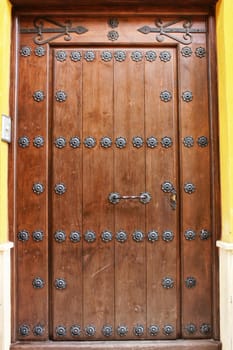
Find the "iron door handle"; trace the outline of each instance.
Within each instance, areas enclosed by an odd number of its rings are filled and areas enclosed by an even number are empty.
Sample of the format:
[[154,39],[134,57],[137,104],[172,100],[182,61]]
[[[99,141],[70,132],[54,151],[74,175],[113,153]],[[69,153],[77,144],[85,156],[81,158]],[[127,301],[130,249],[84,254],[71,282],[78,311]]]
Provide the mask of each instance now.
[[109,194],[108,198],[110,203],[115,204],[119,203],[121,199],[122,200],[139,200],[142,204],[146,204],[150,202],[152,198],[150,194],[147,192],[143,192],[138,195],[130,195],[132,196],[126,195],[122,195],[116,192],[113,192]]

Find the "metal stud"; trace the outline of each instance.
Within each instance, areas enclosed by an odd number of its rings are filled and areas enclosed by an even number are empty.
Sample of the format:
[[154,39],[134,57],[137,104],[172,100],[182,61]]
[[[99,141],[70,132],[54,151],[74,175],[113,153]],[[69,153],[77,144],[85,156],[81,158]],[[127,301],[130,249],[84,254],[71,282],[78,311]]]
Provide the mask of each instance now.
[[100,142],[101,146],[101,147],[106,148],[107,148],[111,147],[112,143],[112,142],[111,138],[106,136],[106,137],[101,138]]
[[119,22],[117,18],[113,17],[109,19],[108,23],[111,28],[117,28],[119,24]]
[[150,148],[154,148],[157,147],[158,143],[158,142],[157,138],[156,138],[152,136],[150,137],[148,137],[146,142],[148,147]]
[[38,242],[42,241],[44,236],[44,232],[43,231],[35,230],[37,231],[33,231],[32,236],[34,241]]
[[116,139],[115,143],[117,147],[121,149],[125,147],[126,147],[126,143],[127,143],[126,139],[123,137],[120,137],[116,138]]
[[71,335],[77,337],[75,336],[80,336],[81,334],[81,327],[78,325],[72,325],[70,328]]
[[134,147],[139,148],[141,148],[142,147],[144,142],[143,141],[142,137],[136,136],[134,136],[132,142]]
[[32,188],[34,193],[38,195],[42,194],[44,192],[44,188],[43,184],[39,183],[35,183]]
[[174,189],[174,187],[172,183],[168,181],[165,181],[161,186],[162,191],[166,193],[169,193],[173,191]]
[[56,289],[62,290],[66,288],[67,284],[67,282],[65,280],[61,278],[57,278],[55,281],[55,285]]
[[152,336],[157,336],[160,330],[159,326],[155,325],[150,325],[148,329],[149,334]]
[[95,335],[96,331],[96,330],[95,326],[91,325],[88,325],[85,329],[85,331],[86,335],[90,337]]
[[94,61],[94,60],[96,56],[94,51],[88,51],[86,52],[85,53],[84,58],[87,62],[91,62]]
[[44,334],[45,330],[45,328],[40,324],[36,325],[33,329],[33,334],[36,336],[42,336]]
[[185,327],[185,331],[190,334],[195,334],[197,330],[197,328],[195,324],[189,323],[191,324],[187,324]]
[[188,136],[184,138],[183,142],[184,146],[190,148],[191,146],[192,148],[194,144],[194,140],[192,136]]
[[208,146],[208,138],[205,136],[200,136],[197,141],[198,145],[203,148]]
[[182,56],[186,57],[190,57],[192,54],[192,49],[190,47],[186,46],[182,48],[181,51]]
[[88,136],[90,137],[85,138],[84,143],[85,147],[90,148],[94,148],[96,144],[96,141],[94,137]]
[[19,231],[17,235],[18,239],[19,240],[23,242],[25,242],[29,240],[29,232],[26,230],[23,230]]
[[36,136],[33,140],[33,144],[36,148],[40,148],[43,147],[44,143],[44,138],[41,136]]
[[145,55],[146,60],[150,62],[152,62],[156,60],[157,55],[155,51],[150,51],[152,50],[148,51],[147,51]]
[[62,62],[66,60],[67,56],[66,52],[62,50],[58,50],[60,51],[57,51],[55,56],[56,56],[57,61],[58,61]]
[[194,240],[196,236],[196,234],[193,230],[189,229],[187,230],[186,230],[184,234],[187,241],[188,240],[191,241],[189,240]]
[[113,327],[110,325],[104,325],[102,329],[102,334],[106,337],[108,337],[112,336],[113,332]]
[[174,238],[174,233],[171,231],[164,231],[162,235],[162,239],[166,242],[171,242]]
[[81,241],[81,236],[80,232],[76,231],[72,231],[70,234],[70,241],[74,243],[77,243]]
[[186,91],[182,93],[182,98],[184,102],[191,102],[193,100],[193,96],[191,91]]
[[56,194],[61,195],[62,195],[66,192],[66,188],[65,184],[61,183],[57,184],[56,184],[54,188]]
[[196,279],[193,277],[187,277],[185,281],[185,284],[187,288],[192,288],[196,286]]
[[79,51],[72,51],[70,55],[71,60],[75,62],[77,62],[81,60],[82,56],[81,52]]
[[172,97],[172,96],[171,92],[170,92],[166,90],[164,92],[163,90],[160,94],[160,97],[161,101],[166,102],[167,102],[171,101]]
[[202,47],[198,47],[197,49],[196,47],[195,54],[198,58],[202,58],[205,57],[206,53],[206,49]]
[[185,183],[184,188],[185,193],[190,194],[194,193],[196,189],[195,185],[191,183]]
[[46,52],[46,49],[42,46],[37,46],[34,51],[36,56],[41,57],[45,56]]
[[109,51],[103,51],[101,54],[101,59],[106,62],[108,62],[112,60],[112,56],[113,57],[111,52]]
[[162,285],[165,289],[169,289],[174,287],[174,280],[170,277],[164,277],[162,280]]
[[108,242],[112,241],[113,236],[112,233],[112,232],[105,230],[107,231],[103,231],[101,235],[102,241],[104,242]]
[[165,325],[163,328],[163,333],[166,335],[171,335],[174,331],[174,327],[171,325]]
[[66,235],[64,231],[59,230],[54,233],[54,237],[56,242],[61,243],[65,241],[66,239]]
[[44,287],[45,283],[43,279],[39,277],[37,277],[33,279],[32,284],[35,289],[42,289]]
[[79,137],[77,136],[75,136],[71,138],[69,142],[70,146],[75,149],[75,148],[79,148],[81,145],[81,141]]
[[133,329],[134,334],[137,336],[142,336],[144,332],[144,328],[143,325],[136,325]]
[[64,91],[60,90],[56,92],[55,95],[56,101],[60,102],[61,103],[66,101],[67,97],[67,95]]
[[127,240],[127,236],[126,232],[125,232],[121,230],[117,232],[116,235],[116,240],[121,243],[123,243]]
[[20,147],[24,148],[28,147],[30,143],[30,139],[26,136],[23,136],[18,139],[18,143]]
[[85,241],[88,241],[86,242],[91,243],[95,241],[96,239],[96,235],[94,231],[92,231],[88,230],[88,232],[87,230],[84,236]]
[[113,30],[109,31],[107,35],[108,39],[112,41],[116,41],[119,37],[119,33],[117,31]]
[[140,231],[137,230],[133,232],[133,240],[137,242],[142,242],[144,239],[144,233]]
[[123,337],[124,335],[125,337],[128,332],[128,328],[126,326],[120,325],[119,327],[118,325],[117,331],[118,335],[122,337]]
[[211,325],[209,324],[203,323],[200,327],[200,332],[204,335],[208,335],[211,331]]
[[55,146],[60,149],[64,148],[66,145],[66,139],[64,137],[60,136],[61,137],[56,138],[54,142]]
[[30,47],[26,46],[22,46],[24,47],[21,47],[20,52],[21,56],[26,57],[30,56],[32,51]]
[[170,148],[172,146],[173,142],[171,137],[166,136],[161,139],[161,143],[162,147],[166,148]]
[[59,336],[66,336],[66,327],[65,327],[61,325],[60,325],[56,327],[56,335]]
[[127,52],[123,51],[119,50],[121,51],[116,51],[114,55],[116,61],[120,62],[125,61],[126,57],[126,53]]
[[200,231],[200,239],[203,240],[208,240],[211,236],[211,232],[207,231],[209,230],[203,229]]
[[162,51],[159,56],[161,61],[166,62],[170,61],[171,59],[171,53],[167,51]]
[[20,326],[19,329],[19,334],[22,336],[28,336],[30,332],[30,327],[28,325],[24,324]]
[[148,241],[149,241],[153,243],[153,242],[158,241],[159,237],[158,231],[154,230],[153,230],[149,232],[148,233],[147,238],[148,236]]
[[45,96],[44,92],[40,90],[38,90],[33,93],[33,98],[36,102],[40,102],[44,100]]
[[142,52],[138,51],[133,51],[131,55],[131,59],[136,62],[142,61],[143,57],[143,56]]

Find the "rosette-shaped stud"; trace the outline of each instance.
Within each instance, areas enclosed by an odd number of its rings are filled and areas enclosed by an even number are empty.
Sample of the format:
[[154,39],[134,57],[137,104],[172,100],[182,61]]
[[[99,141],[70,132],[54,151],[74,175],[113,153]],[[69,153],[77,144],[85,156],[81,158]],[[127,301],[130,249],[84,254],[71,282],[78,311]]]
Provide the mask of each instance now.
[[71,138],[69,142],[70,146],[75,149],[75,148],[79,148],[81,145],[81,141],[79,137],[77,136],[75,136]]
[[30,327],[26,324],[24,324],[20,326],[18,332],[19,330],[19,335],[27,337],[25,336],[28,336],[30,333]]
[[33,93],[33,98],[36,102],[40,102],[44,100],[45,96],[44,92],[40,90],[38,90]]
[[77,243],[81,241],[81,236],[80,232],[76,231],[72,231],[70,234],[70,241],[74,243]]
[[162,280],[162,286],[166,289],[170,289],[174,287],[174,282],[173,278],[169,277],[164,277]]
[[109,51],[103,51],[101,55],[101,59],[106,62],[107,62],[111,61],[112,57],[112,53]]
[[117,334],[122,337],[123,337],[124,335],[125,337],[128,332],[128,328],[126,326],[122,325],[118,326],[117,330]]
[[90,148],[94,148],[96,144],[96,141],[94,137],[88,136],[90,137],[85,138],[84,143],[85,147]]
[[197,141],[198,145],[203,148],[208,146],[208,138],[205,136],[200,136]]
[[64,62],[66,60],[67,56],[66,52],[64,50],[61,50],[57,51],[55,55],[57,60],[57,61]]
[[169,325],[165,325],[163,328],[163,332],[164,334],[169,336],[170,335],[174,332],[174,327],[172,325],[168,324]]
[[55,95],[56,101],[61,103],[66,101],[67,97],[67,95],[64,91],[60,90],[56,92]]
[[197,49],[196,47],[195,54],[198,58],[202,58],[205,57],[206,53],[206,49],[202,47],[198,47]]
[[186,239],[186,240],[190,240],[190,241],[195,239],[196,235],[195,231],[194,231],[190,229],[186,230],[184,234]]
[[166,148],[170,148],[172,146],[173,142],[171,137],[166,136],[161,139],[161,143],[162,147]]
[[138,230],[137,230],[133,232],[133,240],[136,242],[142,242],[144,239],[144,233]]
[[55,232],[54,237],[56,242],[61,243],[65,241],[66,239],[66,235],[64,231],[59,230]]
[[186,287],[189,288],[194,288],[196,285],[196,279],[194,277],[190,277],[190,276],[186,278],[185,283]]
[[171,242],[174,238],[174,233],[171,231],[165,230],[167,231],[164,231],[162,235],[162,239],[166,242]]
[[95,335],[96,331],[96,330],[95,326],[91,325],[89,325],[85,328],[85,332],[88,337],[91,337]]
[[143,55],[141,51],[133,51],[131,55],[131,59],[136,62],[142,61],[143,57]]
[[121,51],[116,51],[114,55],[116,61],[120,62],[125,61],[126,57],[126,53],[127,52],[123,51],[119,50]]
[[150,325],[148,329],[149,334],[152,336],[157,336],[160,330],[159,326],[157,325]]
[[44,188],[43,184],[39,183],[35,183],[32,188],[34,193],[38,195],[42,194],[44,192]]
[[132,141],[134,147],[139,148],[141,148],[142,147],[144,142],[142,138],[143,137],[135,136]]
[[200,231],[200,239],[203,240],[208,240],[211,236],[211,232],[207,231],[209,230],[203,229]]
[[30,139],[26,136],[23,136],[19,138],[18,141],[18,145],[23,148],[27,148],[28,147],[30,143]]
[[32,284],[35,289],[42,289],[44,287],[45,283],[43,279],[39,277],[37,277],[33,279]]
[[145,55],[146,60],[150,62],[152,62],[156,60],[157,55],[155,51],[149,50],[151,51],[147,51]]
[[116,240],[121,243],[124,243],[127,239],[127,235],[125,231],[120,230],[120,232],[119,230],[116,234]]
[[165,181],[161,186],[162,191],[166,193],[169,193],[173,191],[174,189],[174,187],[172,183],[168,181]]
[[32,51],[30,47],[26,46],[22,46],[24,47],[21,47],[20,51],[20,55],[24,57],[26,57],[30,56]]
[[192,54],[192,49],[190,47],[186,46],[182,48],[181,51],[182,56],[186,57],[190,57]]
[[152,136],[150,137],[148,137],[146,142],[148,147],[150,148],[154,148],[158,146],[158,141],[156,137]]
[[55,281],[55,285],[56,289],[61,290],[65,289],[67,285],[67,282],[62,278],[57,278]]
[[189,148],[193,147],[194,143],[194,140],[192,136],[188,136],[184,138],[183,143],[185,147]]
[[188,334],[192,335],[190,334],[195,334],[197,330],[197,328],[195,324],[190,323],[185,326],[185,330]]
[[91,62],[94,61],[96,56],[94,51],[87,51],[86,53],[85,51],[84,58],[87,62]]
[[163,90],[160,94],[160,97],[161,101],[166,102],[167,102],[171,101],[172,97],[172,96],[171,92],[170,92],[166,90],[164,92]]
[[60,325],[56,327],[56,335],[62,337],[62,336],[66,336],[67,330],[66,332],[66,327],[65,327],[61,325]]
[[117,139],[116,137],[115,143],[117,147],[121,149],[126,147],[126,143],[127,143],[126,139],[123,137],[118,137]]
[[39,148],[43,147],[44,143],[44,138],[41,136],[37,136],[33,139],[33,143],[34,147]]
[[209,335],[211,332],[212,328],[210,324],[202,323],[204,324],[201,324],[200,328],[200,332],[204,335]]
[[54,142],[55,146],[60,149],[64,148],[66,145],[66,139],[64,137],[60,136],[61,137],[56,138]]
[[136,325],[133,329],[134,334],[137,336],[142,336],[144,333],[144,329],[143,325]]
[[106,148],[107,148],[111,147],[112,143],[112,141],[110,137],[104,136],[106,137],[101,138],[100,143],[101,147]]
[[148,241],[154,243],[152,242],[158,241],[159,237],[158,231],[154,230],[152,230],[148,232]]
[[101,237],[103,242],[109,242],[111,241],[113,237],[112,232],[106,230],[102,232]]
[[29,232],[26,230],[22,230],[18,232],[17,236],[19,241],[25,242],[29,240]]
[[38,242],[42,241],[44,236],[44,232],[39,230],[35,230],[37,231],[33,231],[32,236],[34,241]]
[[96,239],[96,235],[94,231],[89,230],[87,231],[86,232],[84,236],[85,241],[89,243],[93,243]]
[[186,91],[182,93],[182,98],[184,102],[191,102],[193,99],[193,95],[191,91]]
[[71,335],[74,337],[79,337],[81,334],[81,327],[78,325],[72,325],[70,329]]
[[66,191],[66,187],[64,183],[59,183],[55,185],[54,189],[56,194],[59,195],[63,195]]
[[192,183],[185,183],[184,188],[185,193],[190,194],[194,193],[196,189],[195,185]]
[[171,60],[171,53],[168,51],[162,51],[159,56],[160,60],[163,62],[167,62]]
[[40,324],[36,325],[33,329],[33,334],[36,336],[42,336],[44,334],[45,330],[44,326],[43,326]]
[[108,337],[112,336],[113,332],[113,327],[110,325],[104,325],[102,329],[102,334],[106,337]]
[[46,49],[42,46],[37,46],[34,51],[36,56],[41,57],[45,56],[46,52]]
[[75,62],[81,61],[82,55],[80,51],[72,51],[70,55],[71,60]]

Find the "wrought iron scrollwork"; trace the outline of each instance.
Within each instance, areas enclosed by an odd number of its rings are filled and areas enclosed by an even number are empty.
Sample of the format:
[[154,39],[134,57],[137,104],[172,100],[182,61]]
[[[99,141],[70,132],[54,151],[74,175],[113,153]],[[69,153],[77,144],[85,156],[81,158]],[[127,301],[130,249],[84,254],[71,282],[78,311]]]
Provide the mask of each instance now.
[[20,55],[24,57],[26,57],[30,56],[32,51],[30,47],[28,46],[25,46],[21,47],[20,51]]
[[113,327],[110,325],[104,325],[102,329],[102,334],[106,337],[108,337],[112,336],[113,332]]
[[203,229],[200,231],[200,239],[203,240],[208,240],[211,236],[211,232],[207,231],[209,230]]
[[67,95],[64,91],[60,90],[56,92],[55,95],[56,101],[61,103],[66,101],[67,97]]
[[125,231],[121,230],[117,232],[116,235],[116,240],[121,243],[124,243],[127,239],[127,233]]
[[128,334],[128,330],[127,326],[120,325],[119,327],[118,325],[117,332],[120,337],[126,336],[127,332]]
[[103,242],[109,242],[111,241],[113,237],[112,232],[106,230],[102,232],[101,237]]
[[77,136],[75,136],[71,138],[69,142],[70,146],[75,149],[75,148],[79,148],[81,145],[81,141],[79,137]]
[[66,139],[64,137],[60,136],[56,138],[54,142],[55,146],[60,149],[64,148],[66,145]]
[[33,279],[32,284],[35,289],[42,289],[44,287],[45,283],[43,279],[39,277],[37,277]]
[[207,335],[211,333],[212,328],[210,324],[203,323],[202,325],[201,323],[200,330],[200,331],[203,335]]
[[158,241],[159,237],[159,235],[158,231],[154,230],[150,230],[152,231],[149,231],[147,237],[148,237],[148,241],[154,243],[152,242]]
[[143,325],[136,325],[133,329],[134,334],[137,336],[142,336],[144,333],[144,329]]
[[169,277],[164,277],[162,280],[162,286],[166,289],[170,289],[174,287],[174,282],[173,278]]
[[55,285],[56,289],[62,290],[66,288],[67,284],[67,282],[65,280],[61,278],[57,278],[55,281]]
[[194,231],[190,229],[186,230],[184,234],[186,239],[187,240],[189,240],[190,241],[195,239],[196,235],[195,231]]
[[96,239],[96,233],[93,231],[90,230],[86,231],[86,232],[84,236],[85,241],[87,241],[89,243],[93,243]]
[[33,139],[33,143],[34,147],[39,148],[43,147],[44,143],[44,138],[41,136],[37,136]]
[[45,331],[45,327],[40,324],[36,325],[33,329],[33,334],[36,336],[41,336],[43,335]]
[[58,195],[62,195],[66,192],[66,188],[65,184],[61,183],[57,184],[56,184],[54,188],[55,193]]
[[23,136],[19,138],[18,141],[18,145],[23,148],[25,148],[29,147],[30,141],[29,137],[25,136]]
[[193,277],[187,277],[185,280],[185,284],[187,288],[194,288],[196,285],[196,279]]
[[85,328],[85,332],[88,337],[91,337],[95,335],[96,331],[96,330],[95,326],[91,325],[89,325]]
[[166,102],[167,102],[171,101],[172,97],[172,96],[171,92],[170,92],[166,90],[164,91],[162,91],[160,95],[160,97],[161,101]]
[[39,230],[35,230],[37,231],[33,231],[32,236],[34,241],[38,242],[42,241],[44,236],[44,232]]
[[33,95],[33,99],[37,102],[42,102],[44,100],[45,96],[44,92],[40,90],[38,90],[34,92]]
[[44,185],[40,183],[35,183],[32,188],[34,193],[38,195],[42,194],[44,191]]
[[37,46],[34,51],[36,56],[41,57],[45,56],[46,52],[46,49],[42,46]]
[[56,242],[61,243],[65,241],[66,239],[66,235],[64,231],[58,230],[60,231],[56,231],[54,234],[54,237]]
[[78,325],[72,325],[70,328],[71,335],[75,337],[79,337],[81,334],[81,327]]
[[144,239],[144,233],[140,231],[137,230],[133,232],[133,240],[136,242],[142,242]]
[[162,235],[162,239],[166,242],[171,242],[174,238],[174,233],[171,231],[165,230],[167,231],[164,231]]
[[188,136],[184,138],[183,143],[185,147],[189,148],[193,147],[194,143],[194,140],[192,136]]
[[26,324],[24,324],[20,326],[18,332],[19,330],[19,335],[27,337],[25,336],[28,336],[30,333],[30,327]]
[[25,242],[28,241],[30,236],[28,231],[26,230],[22,230],[18,232],[17,236],[19,241]]
[[160,330],[159,326],[157,325],[150,325],[148,329],[149,335],[153,336],[157,336]]
[[57,60],[58,61],[63,62],[65,61],[67,57],[67,53],[63,50],[58,50],[55,55],[55,56]]
[[81,236],[80,232],[76,231],[72,231],[70,234],[70,241],[74,243],[77,243],[81,241]]
[[185,193],[190,194],[194,193],[196,189],[196,186],[192,183],[185,183],[184,188]]
[[171,325],[165,325],[163,328],[163,333],[166,335],[171,335],[174,331],[174,327]]
[[72,51],[70,55],[71,60],[74,62],[76,62],[81,61],[82,55],[83,54],[79,51]]
[[147,51],[145,55],[146,60],[150,62],[152,62],[156,60],[157,56],[156,52],[151,50],[149,51]]
[[56,335],[58,336],[62,336],[60,337],[65,336],[66,336],[67,332],[66,327],[61,325],[60,325],[56,327]]
[[186,332],[189,334],[195,334],[197,330],[197,328],[195,324],[190,323],[188,324],[184,327]]

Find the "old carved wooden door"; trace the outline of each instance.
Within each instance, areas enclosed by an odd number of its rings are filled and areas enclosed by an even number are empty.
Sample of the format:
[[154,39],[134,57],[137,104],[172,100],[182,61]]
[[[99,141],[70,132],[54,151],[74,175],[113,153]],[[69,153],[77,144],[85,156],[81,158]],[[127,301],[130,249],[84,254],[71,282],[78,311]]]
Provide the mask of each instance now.
[[211,193],[211,160],[210,156],[211,126],[208,75],[208,49],[206,17],[155,19],[155,16],[133,17],[57,17],[37,18],[20,16],[17,81],[16,155],[16,314],[15,325],[16,339],[22,342],[44,341],[119,340],[208,339],[214,337],[215,328],[213,299],[214,225],[211,215],[213,208]]

